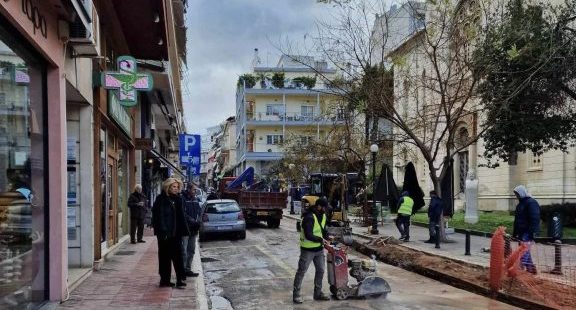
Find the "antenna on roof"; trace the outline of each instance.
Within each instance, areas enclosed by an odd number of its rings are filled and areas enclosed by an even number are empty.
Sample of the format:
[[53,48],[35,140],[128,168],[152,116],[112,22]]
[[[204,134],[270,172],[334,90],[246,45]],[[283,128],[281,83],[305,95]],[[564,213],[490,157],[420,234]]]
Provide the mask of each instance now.
[[255,48],[254,51],[254,57],[252,61],[252,67],[254,68],[261,64],[261,60],[259,56],[258,49],[259,48]]

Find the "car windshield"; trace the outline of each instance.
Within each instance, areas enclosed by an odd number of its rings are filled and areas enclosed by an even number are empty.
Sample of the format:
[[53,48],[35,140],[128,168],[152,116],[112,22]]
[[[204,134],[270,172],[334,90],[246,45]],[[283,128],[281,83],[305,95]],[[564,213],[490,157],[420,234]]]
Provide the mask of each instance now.
[[239,212],[240,208],[238,207],[237,203],[233,202],[223,202],[219,203],[210,203],[206,205],[205,213],[226,213]]

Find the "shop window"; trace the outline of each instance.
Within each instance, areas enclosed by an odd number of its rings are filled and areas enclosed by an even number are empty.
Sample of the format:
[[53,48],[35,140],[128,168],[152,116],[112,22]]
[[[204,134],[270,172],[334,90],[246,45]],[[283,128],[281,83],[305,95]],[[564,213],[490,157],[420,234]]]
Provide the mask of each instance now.
[[0,89],[0,309],[29,309],[37,307],[46,297],[46,249],[45,212],[47,208],[45,198],[45,158],[47,151],[44,142],[45,76],[39,57],[29,57],[33,52],[27,52],[15,43],[24,44],[22,38],[15,38],[15,32],[4,29],[5,22],[0,24]]

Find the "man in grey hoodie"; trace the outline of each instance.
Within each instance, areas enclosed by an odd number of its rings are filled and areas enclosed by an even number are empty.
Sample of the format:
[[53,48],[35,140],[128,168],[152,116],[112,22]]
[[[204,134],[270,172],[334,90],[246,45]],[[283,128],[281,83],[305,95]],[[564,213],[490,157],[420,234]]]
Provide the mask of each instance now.
[[534,241],[535,236],[539,233],[540,225],[540,207],[537,201],[529,195],[526,189],[523,185],[519,185],[514,188],[514,193],[519,202],[515,210],[515,214],[513,232],[512,236],[516,239],[528,243],[529,249],[522,257],[521,260],[522,265],[527,271],[536,274],[536,268],[531,257],[530,250],[531,245]]

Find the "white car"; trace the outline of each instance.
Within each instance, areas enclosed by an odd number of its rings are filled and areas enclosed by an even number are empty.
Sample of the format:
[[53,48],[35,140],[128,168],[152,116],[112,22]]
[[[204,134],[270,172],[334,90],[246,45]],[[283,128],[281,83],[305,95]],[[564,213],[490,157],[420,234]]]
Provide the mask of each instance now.
[[239,239],[246,239],[246,225],[243,213],[236,201],[231,199],[219,199],[217,200],[208,200],[203,209],[201,227],[200,225],[199,237],[201,241],[205,240],[207,235],[229,234],[233,234]]

